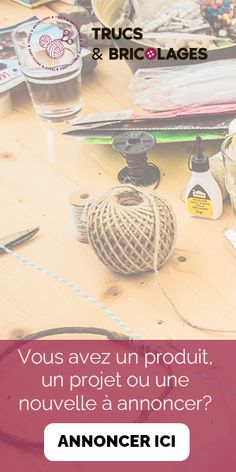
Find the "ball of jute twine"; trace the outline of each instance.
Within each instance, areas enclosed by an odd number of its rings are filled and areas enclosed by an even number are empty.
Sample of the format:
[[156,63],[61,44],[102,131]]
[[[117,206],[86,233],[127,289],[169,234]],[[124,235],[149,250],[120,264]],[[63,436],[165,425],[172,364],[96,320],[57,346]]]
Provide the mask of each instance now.
[[94,199],[88,211],[87,218],[87,227],[89,240],[99,259],[112,270],[125,274],[137,273],[151,270],[155,272],[155,277],[162,295],[168,302],[176,314],[185,325],[202,332],[216,332],[229,333],[229,331],[204,328],[187,320],[177,307],[172,297],[167,291],[160,277],[159,269],[170,257],[176,236],[176,225],[174,213],[169,204],[161,197],[130,185],[124,185],[113,188],[101,196]]
[[87,228],[89,240],[97,255],[104,264],[114,271],[124,274],[130,274],[143,272],[153,270],[155,271],[162,267],[169,257],[176,237],[176,225],[174,213],[169,204],[161,197],[153,193],[148,193],[130,185],[116,186],[101,196],[93,201],[88,211]]

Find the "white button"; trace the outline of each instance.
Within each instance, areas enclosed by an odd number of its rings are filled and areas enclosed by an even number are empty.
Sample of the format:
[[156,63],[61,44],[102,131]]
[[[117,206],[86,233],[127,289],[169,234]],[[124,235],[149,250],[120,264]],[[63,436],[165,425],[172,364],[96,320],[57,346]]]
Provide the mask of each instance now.
[[183,461],[188,458],[190,451],[190,432],[188,426],[184,424],[176,423],[152,424],[154,423],[111,423],[75,424],[62,423],[60,424],[50,424],[45,428],[44,435],[44,453],[46,458],[51,461],[83,461],[81,462],[108,461]]

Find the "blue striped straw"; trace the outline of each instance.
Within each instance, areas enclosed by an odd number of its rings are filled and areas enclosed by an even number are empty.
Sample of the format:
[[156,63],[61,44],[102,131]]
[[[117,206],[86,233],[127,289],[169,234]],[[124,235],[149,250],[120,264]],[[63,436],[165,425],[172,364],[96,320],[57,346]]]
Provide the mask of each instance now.
[[44,268],[36,264],[28,259],[21,256],[15,253],[5,246],[0,246],[0,248],[10,255],[23,264],[28,266],[40,273],[45,275],[51,279],[59,282],[63,284],[78,294],[89,302],[97,307],[109,317],[123,329],[127,332],[130,337],[137,340],[142,338],[130,328],[115,314],[105,305],[101,303],[89,294],[85,292],[78,286],[61,276],[53,272],[51,272]]

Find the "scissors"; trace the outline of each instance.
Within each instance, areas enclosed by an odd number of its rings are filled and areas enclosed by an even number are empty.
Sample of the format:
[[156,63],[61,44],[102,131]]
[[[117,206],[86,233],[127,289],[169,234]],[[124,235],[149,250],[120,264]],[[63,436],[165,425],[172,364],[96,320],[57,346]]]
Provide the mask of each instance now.
[[35,227],[30,229],[16,233],[10,235],[3,238],[0,238],[0,254],[4,253],[4,247],[10,249],[29,240],[35,236],[38,232],[40,229],[40,227]]

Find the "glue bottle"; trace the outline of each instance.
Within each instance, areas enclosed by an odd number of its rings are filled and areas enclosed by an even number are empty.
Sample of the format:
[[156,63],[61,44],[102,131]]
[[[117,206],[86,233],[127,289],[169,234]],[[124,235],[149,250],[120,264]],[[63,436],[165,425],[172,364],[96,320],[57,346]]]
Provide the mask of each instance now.
[[191,166],[189,165],[192,175],[190,180],[187,186],[186,195],[187,208],[190,216],[205,218],[216,220],[222,215],[223,203],[222,194],[219,186],[213,177],[210,168],[209,160],[202,152],[202,141],[200,135],[196,139],[196,150],[195,155],[191,160]]

